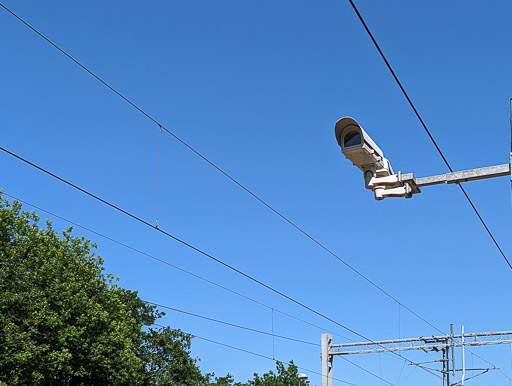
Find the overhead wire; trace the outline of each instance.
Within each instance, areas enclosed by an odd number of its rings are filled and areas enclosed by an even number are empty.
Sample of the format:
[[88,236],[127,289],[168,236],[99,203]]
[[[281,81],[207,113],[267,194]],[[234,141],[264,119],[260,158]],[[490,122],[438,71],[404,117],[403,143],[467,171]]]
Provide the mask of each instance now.
[[380,376],[372,372],[354,362],[343,356],[340,356],[341,358],[352,365],[369,374],[375,377],[381,381],[383,381],[388,384],[396,386],[397,383],[392,383],[388,381]]
[[[276,362],[277,361],[283,363],[283,361],[280,361],[266,355],[247,350],[242,348],[231,345],[214,340],[197,335],[191,334],[196,338],[212,343],[242,352],[263,358]],[[298,368],[313,374],[323,376],[322,374],[316,371],[296,365]],[[359,386],[360,385],[337,378],[333,377],[332,379],[343,383],[355,386]]]
[[[349,268],[384,294],[431,327],[438,331],[443,332],[404,304],[399,301],[386,291],[356,269],[323,244],[270,205],[230,175],[207,158],[194,148],[164,126],[138,106],[106,82],[100,77],[81,63],[36,29],[0,2],[0,6],[11,14],[67,57],[109,89],[157,125],[160,129],[165,131],[221,173],[264,205],[300,232]],[[461,185],[459,185],[491,237],[507,262],[512,270],[512,266],[504,254],[467,194]],[[159,231],[158,220],[158,215],[156,213],[155,225],[151,226]],[[438,149],[444,159],[445,159],[430,133],[429,135]],[[120,208],[116,208],[125,214],[135,218]],[[395,79],[399,84],[403,92],[405,92],[393,72]],[[157,192],[155,190],[155,207],[157,212],[156,196]],[[109,203],[97,197],[93,197],[107,204]],[[199,252],[196,248],[185,243],[186,245]],[[136,218],[150,226],[152,225],[143,220]],[[0,149],[12,155],[15,155],[2,148]],[[172,238],[174,237],[166,232],[162,232]],[[87,193],[81,189],[75,186],[73,186],[85,193]],[[410,103],[415,111],[416,111],[411,101]],[[354,7],[353,1],[349,0]],[[54,175],[58,180],[60,178]],[[421,121],[421,117],[417,114]],[[410,100],[406,94],[407,99]],[[388,65],[391,71],[391,67]],[[216,261],[218,260],[212,257]],[[265,286],[263,283],[259,283]],[[368,339],[361,336],[364,339]],[[239,273],[244,274],[240,271]]]
[[[258,353],[244,349],[214,340],[207,338],[202,337],[192,333],[188,333],[193,337],[196,338],[232,349],[246,353],[263,358],[276,362],[285,363],[285,362],[268,356],[263,354]],[[357,367],[371,375],[391,385],[396,385],[382,378],[377,375],[358,365],[351,361],[347,360],[349,362],[353,364]],[[294,364],[297,368],[308,372],[314,374],[324,377],[324,375],[316,371]],[[355,386],[359,386],[359,385],[334,377],[331,379],[347,384]],[[168,327],[157,323],[152,324],[162,328]]]
[[413,315],[438,332],[442,332],[441,330],[393,296],[372,280],[343,259],[332,250],[268,203],[232,176],[170,130],[158,121],[152,116],[104,80],[98,75],[80,62],[38,30],[10,9],[0,2],[0,6],[56,49],[110,90],[159,127],[159,130],[163,130],[227,178],[283,220],[317,245],[375,288],[393,301],[397,303]]
[[[423,119],[415,105],[403,86],[384,53],[355,4],[353,0],[348,0],[350,4],[378,52],[392,76],[411,108],[439,154],[450,172],[454,172],[452,168]],[[466,199],[477,216],[486,231],[499,252],[511,270],[512,270],[512,265],[495,238],[461,183],[457,183]],[[512,152],[512,99],[510,100],[511,108],[511,119],[510,123],[511,127],[511,154]],[[485,361],[489,364],[495,367],[495,365],[480,357],[479,358]],[[511,378],[500,370],[501,373],[511,380]],[[444,334],[444,332],[436,328],[439,331]]]
[[156,306],[161,308],[191,316],[202,319],[236,328],[245,330],[260,334],[274,337],[282,339],[319,347],[320,344],[281,335],[256,329],[249,327],[236,324],[194,313],[187,311],[181,310],[176,308],[146,300],[142,299],[145,303]]
[[[176,308],[145,300],[143,300],[145,303],[169,310],[191,316],[233,327],[265,335],[314,346],[318,347],[321,346],[320,344],[289,337],[252,328],[224,321],[198,314],[182,310]],[[3,195],[10,197],[17,201],[33,207],[48,214],[95,234],[120,244],[141,253],[147,254],[102,234],[91,229],[87,228],[54,213],[46,210],[33,204],[27,202],[4,191],[0,191],[0,196]],[[378,378],[380,377],[361,366],[345,358],[342,358],[361,370]],[[187,271],[183,270],[188,273],[216,285],[217,284]],[[254,300],[241,294],[238,294],[250,300]],[[302,320],[285,313],[285,314],[295,319]],[[270,307],[257,301],[256,302],[264,306]],[[314,326],[325,331],[323,328],[313,325]],[[172,266],[181,270],[181,268],[174,266]],[[278,310],[272,309],[274,311],[281,312]],[[160,259],[156,258],[160,261],[166,263]],[[312,324],[311,323],[304,321],[308,324]],[[344,337],[346,339],[351,340],[351,339]]]
[[[417,118],[450,172],[454,171],[427,126],[399,79],[379,45],[364,19],[355,4],[353,0],[348,0],[359,20],[363,26],[378,52],[386,65],[388,69]],[[512,270],[512,265],[495,238],[461,183],[457,183],[457,184],[473,210],[491,239],[511,270]]]
[[[326,331],[350,341],[354,341],[353,340],[299,318],[292,315],[271,307],[267,305],[235,291],[179,267],[169,263],[164,260],[146,253],[92,229],[79,224],[75,222],[22,199],[12,195],[2,190],[0,196],[4,195],[24,204],[32,207],[40,211],[80,228],[139,253],[184,272],[197,278],[236,294],[265,307],[289,317],[297,320],[317,328],[323,331]],[[297,342],[311,345],[320,346],[320,344],[310,342],[298,339],[283,336],[263,331],[223,321],[197,314],[181,310],[168,306],[144,300],[146,303],[177,312],[230,326],[258,333]],[[343,359],[364,371],[374,376],[378,377],[377,375],[347,359],[343,357]]]
[[0,196],[4,195],[24,204],[32,207],[38,210],[68,223],[72,225],[117,244],[121,246],[159,262],[209,284],[215,286],[240,297],[290,318],[311,326],[316,328],[322,331],[327,332],[349,341],[355,342],[354,340],[325,328],[266,304],[232,289],[171,263],[163,259],[150,254],[111,237],[57,214],[6,192],[3,189],[0,193]]
[[[101,83],[150,120],[158,126],[161,131],[162,129],[230,180],[244,190],[269,209],[305,236],[315,243],[381,292],[428,325],[441,333],[442,331],[427,320],[408,307],[352,266],[323,244],[261,198],[229,174],[207,158],[194,148],[160,123],[149,114],[84,65],[31,25],[3,4],[0,1],[0,6],[33,31]],[[493,240],[512,270],[512,268],[510,264],[474,206],[461,185],[459,185],[468,199]],[[155,227],[141,219],[138,219],[158,230],[158,215],[155,220]],[[119,208],[115,208],[132,217],[136,218]],[[12,155],[17,156],[3,148],[0,149]],[[109,204],[104,200],[94,197],[106,204]],[[175,237],[165,232],[163,232],[173,239]],[[155,193],[155,206],[156,204],[156,191]],[[193,249],[196,247],[187,245]],[[84,193],[86,192],[75,186]],[[349,0],[354,7],[352,0]],[[403,87],[399,84],[404,93]],[[394,78],[399,82],[397,77]],[[360,18],[364,25],[364,21]],[[421,121],[421,117],[417,114]],[[410,100],[406,94],[407,99]]]
[[[406,360],[417,367],[419,365],[402,355],[390,350],[368,338],[362,334],[305,304],[280,291],[233,266],[174,235],[156,226],[128,211],[123,209],[116,205],[94,194],[34,163],[0,146],[0,150],[9,155],[54,178],[73,188],[98,201],[144,225],[153,229],[200,254],[242,276],[274,293],[283,298],[336,325],[367,341],[383,347],[385,351],[395,356]],[[438,376],[427,369],[423,369],[433,375]]]
[[[328,332],[349,341],[354,342],[354,340],[329,330],[285,312],[270,306],[252,298],[203,277],[166,261],[160,258],[154,256],[108,236],[57,214],[6,192],[2,190],[0,196],[4,195],[24,204],[32,207],[38,210],[82,229],[110,241],[169,266],[208,283],[216,286],[241,297],[298,321],[316,328],[324,332]],[[209,318],[197,315],[173,308],[155,303],[147,301],[145,302],[152,304],[178,312],[207,319]],[[285,339],[300,342],[302,341],[292,338],[288,338],[276,335],[272,331],[271,335]],[[370,373],[369,371],[354,363],[346,358],[342,357],[346,361],[353,364],[363,370]],[[319,346],[319,344],[304,341],[304,343]],[[252,329],[234,325],[234,327],[250,330]],[[221,321],[211,320],[229,325],[231,323],[225,323]],[[260,333],[269,335],[265,331]],[[390,355],[389,351],[384,353]],[[253,332],[260,332],[255,330]]]
[[158,219],[158,180],[159,168],[160,148],[161,136],[162,132],[162,128],[161,127],[158,133],[158,138],[157,151],[156,162],[155,183],[155,226],[157,227],[159,226]]

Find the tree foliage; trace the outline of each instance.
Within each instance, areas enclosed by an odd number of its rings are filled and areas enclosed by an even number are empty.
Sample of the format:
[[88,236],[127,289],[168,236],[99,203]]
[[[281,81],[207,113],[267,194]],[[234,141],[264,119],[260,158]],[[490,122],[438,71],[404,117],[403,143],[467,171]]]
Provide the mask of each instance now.
[[102,259],[91,251],[95,246],[83,238],[72,237],[70,227],[59,236],[49,221],[43,229],[38,226],[39,219],[35,213],[21,212],[21,204],[11,203],[0,197],[0,383],[15,384],[201,384],[209,378],[202,375],[194,359],[190,357],[190,336],[178,330],[142,328],[153,324],[162,314],[139,298],[136,292],[120,288],[116,283],[118,279],[103,272]]
[[216,378],[214,374],[202,374],[198,366],[198,359],[192,357],[190,352],[192,335],[167,327],[154,328],[155,321],[163,315],[153,306],[142,301],[136,292],[118,287],[118,278],[104,272],[103,259],[92,251],[97,247],[86,239],[72,236],[72,227],[59,234],[48,220],[45,227],[38,226],[39,218],[36,214],[22,211],[19,202],[11,203],[0,195],[0,385],[48,384],[75,385],[165,385],[278,386],[298,385],[297,368],[291,361],[288,367],[277,361],[277,373],[270,371],[245,383],[236,382],[231,375]]
[[[248,380],[246,383],[239,382],[235,382],[234,378],[230,375],[224,377],[216,378],[213,384],[220,386],[299,386],[299,380],[297,377],[298,373],[298,368],[291,360],[287,367],[282,362],[276,361],[276,367],[277,373],[271,370],[261,376],[255,372],[253,375],[253,379]],[[309,385],[309,381],[303,380],[300,385]]]
[[[297,377],[298,373],[298,368],[294,364],[292,360],[287,367],[281,362],[277,361],[276,364],[277,373],[275,373],[271,370],[261,376],[256,373],[254,374],[254,378],[250,380],[245,384],[236,384],[236,386],[294,386],[299,385],[299,381]],[[309,385],[309,381],[302,381],[300,385]]]

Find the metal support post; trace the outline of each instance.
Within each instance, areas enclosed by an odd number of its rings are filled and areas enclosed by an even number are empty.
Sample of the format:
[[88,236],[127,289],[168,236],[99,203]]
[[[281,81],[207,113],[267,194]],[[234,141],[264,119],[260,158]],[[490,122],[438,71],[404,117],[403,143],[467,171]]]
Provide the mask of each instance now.
[[461,326],[461,355],[462,365],[462,369],[461,386],[464,386],[465,374],[465,354],[464,347],[465,343],[464,336],[464,326]]
[[446,347],[442,349],[442,372],[443,386],[449,386],[449,381],[447,381],[448,373],[447,367],[448,361],[448,357],[447,353],[448,347]]
[[446,378],[447,386],[450,386],[450,360],[449,356],[450,352],[450,347],[448,344],[448,340],[446,343]]
[[332,365],[333,357],[331,353],[330,354],[332,342],[332,335],[328,334],[321,334],[321,358],[322,380],[322,386],[333,386],[332,369]]
[[450,338],[451,342],[452,360],[453,377],[454,376],[456,375],[455,370],[456,372],[455,359],[455,354],[454,341],[453,324],[450,324],[450,330],[451,334]]

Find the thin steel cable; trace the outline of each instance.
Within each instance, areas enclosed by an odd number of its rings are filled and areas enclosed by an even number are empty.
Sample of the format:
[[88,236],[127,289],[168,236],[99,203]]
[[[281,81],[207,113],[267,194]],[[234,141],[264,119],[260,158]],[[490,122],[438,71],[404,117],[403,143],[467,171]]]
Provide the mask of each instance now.
[[[4,195],[54,217],[106,239],[127,248],[156,260],[193,276],[206,281],[211,284],[215,285],[248,299],[268,308],[273,312],[278,312],[297,320],[313,326],[323,331],[327,330],[323,328],[289,314],[283,312],[246,296],[231,290],[216,283],[171,264],[159,258],[153,256],[128,245],[118,241],[110,237],[63,217],[45,209],[14,196],[4,191],[0,191],[0,196]],[[170,307],[147,301],[144,302],[155,305],[175,311],[224,324],[235,327],[267,335],[269,335],[269,333],[229,323],[176,309]],[[278,337],[311,345],[320,346],[319,344],[282,336],[274,335],[274,331],[272,330],[272,336]],[[376,375],[352,362],[346,358],[342,357],[345,360],[364,371],[376,376]],[[331,331],[327,331],[333,334],[341,337],[350,341],[354,341]],[[404,363],[408,362],[405,359]],[[158,326],[165,327],[160,325]]]
[[[252,355],[261,357],[275,362],[277,361],[283,363],[285,362],[277,360],[265,355],[257,353],[244,349],[213,340],[196,335],[192,335],[196,338],[212,343],[223,346],[228,348],[247,353]],[[313,374],[324,376],[318,372],[301,366],[295,365],[297,368]],[[355,386],[359,386],[360,385],[337,378],[332,377],[332,379],[342,383]]]
[[404,361],[400,372],[398,377],[396,381],[397,386],[398,384],[402,374],[405,367],[406,361]]
[[273,338],[278,338],[282,339],[319,347],[320,344],[298,339],[280,335],[276,334],[272,331],[273,332],[268,332],[228,322],[198,314],[182,310],[172,307],[149,301],[142,299],[145,303],[176,312],[191,316],[202,319],[221,324],[236,328],[245,330],[264,335],[270,336]]
[[499,372],[507,378],[508,378],[509,382],[512,381],[512,378],[510,377],[498,367],[496,367],[496,365],[490,362],[484,358],[475,353],[470,350],[466,348],[466,350],[479,359],[491,366],[493,366],[493,369],[498,370],[498,372]]
[[158,181],[159,167],[160,147],[162,130],[161,126],[158,135],[157,153],[156,162],[155,184],[155,225],[158,229],[159,226],[158,219]]
[[[31,25],[0,2],[0,6],[63,54],[84,70],[109,89],[142,114],[190,150],[252,196],[265,206],[276,214],[305,236],[311,240],[377,289],[415,316],[437,331],[443,332],[404,304],[399,301],[390,294],[345,261],[335,253],[274,208],[219,167],[179,137],[164,126],[129,99],[122,94],[85,66],[36,29]],[[121,210],[125,214],[133,218],[138,219],[127,212]],[[97,197],[93,197],[107,204],[109,204]],[[140,219],[137,220],[142,221],[149,226],[152,225]],[[157,221],[156,226],[152,227],[159,230]],[[15,156],[15,155],[2,148],[2,150],[7,152]],[[169,237],[174,238],[171,234],[167,234]],[[85,193],[81,188],[75,187]],[[187,245],[193,249],[195,249],[193,246]],[[119,210],[120,208],[111,206]],[[59,177],[53,176],[59,179]]]
[[59,51],[109,89],[150,120],[199,157],[231,181],[236,185],[254,198],[294,228],[348,268],[382,293],[395,302],[402,305],[402,307],[419,319],[437,331],[443,332],[424,318],[401,302],[377,284],[355,268],[318,240],[253,192],[190,145],[168,129],[137,105],[76,59],[15,13],[0,2],[0,6]]
[[363,367],[354,362],[343,356],[340,356],[341,358],[352,365],[369,374],[375,377],[381,381],[382,382],[383,381],[388,384],[395,386],[396,386],[396,383],[393,384],[380,376],[373,373],[369,371]]
[[[349,0],[349,2],[380,55],[408,103],[439,154],[451,173],[453,170],[451,166],[441,150],[427,126],[412,101],[380,47],[365,21],[356,6],[353,0]],[[512,271],[512,265],[495,238],[460,182],[458,185],[489,236],[508,265]]]
[[268,309],[286,316],[290,318],[311,326],[316,328],[324,332],[328,332],[339,337],[352,342],[356,342],[354,340],[342,335],[285,312],[268,305],[248,296],[208,279],[192,272],[175,265],[165,260],[138,249],[92,229],[82,225],[27,201],[1,190],[0,195],[4,195],[47,214],[59,219],[112,242],[171,267],[184,273],[236,295],[255,303]]
[[[161,229],[128,211],[123,209],[100,197],[92,193],[36,164],[0,146],[0,150],[25,163],[71,187],[100,202],[153,229],[185,246],[200,254],[225,267],[293,303],[336,325],[356,335],[365,340],[384,348],[385,351],[395,356],[406,360],[415,366],[419,365],[400,354],[390,350],[368,338],[362,334],[348,327],[326,315],[261,281],[214,256],[170,233]],[[433,375],[438,376],[427,369],[423,369]]]
[[275,358],[275,348],[274,331],[274,311],[272,308],[271,313],[272,321],[271,319],[272,325],[272,357]]
[[[85,66],[24,20],[0,2],[0,6],[20,21],[59,51],[113,92],[153,122],[159,126],[160,130],[164,130],[173,137],[221,173],[264,205],[322,248],[380,291],[431,327],[442,333],[443,332],[404,304],[399,301],[344,260],[278,211],[268,204],[262,199],[239,182],[218,166],[204,156],[183,140],[166,128],[155,119],[126,97]],[[415,111],[417,113],[415,108],[388,63],[366,25],[361,17],[360,19],[370,35],[387,64],[393,75]],[[477,212],[478,216],[496,245],[511,268],[512,267],[481,217]],[[442,157],[444,158],[433,138],[423,122],[419,114],[417,114]],[[476,209],[470,200],[462,186],[459,185],[470,202],[476,213]],[[158,217],[156,217],[156,225],[154,228],[158,230]],[[358,14],[360,15],[352,1],[353,0],[349,0]],[[511,150],[512,148],[512,135],[511,137]],[[283,313],[284,315],[293,316]],[[448,165],[451,171],[451,167]],[[167,236],[172,237],[172,235]]]
[[[257,353],[244,349],[206,338],[193,334],[189,334],[196,338],[213,343],[229,348],[263,358],[276,362],[286,363],[285,362],[262,354]],[[393,386],[393,384],[384,379],[381,378],[377,375],[367,370],[348,360],[346,360],[350,363],[375,377],[376,377]],[[315,371],[295,364],[297,368],[313,374],[324,376],[320,373]],[[359,385],[333,377],[331,379],[350,385],[359,386]],[[166,326],[156,323],[153,325],[160,327],[165,328]]]
[[[32,203],[10,194],[4,191],[0,191],[0,196],[3,195],[7,196],[15,200],[38,210],[82,229],[126,248],[160,262],[194,277],[216,286],[267,308],[273,312],[277,312],[296,320],[314,327],[325,332],[325,331],[354,343],[354,340],[319,326],[270,306],[256,300],[240,293],[230,289],[210,280],[179,267],[159,258],[119,241],[103,234],[88,227],[82,225]],[[342,356],[343,359],[353,364],[353,362]],[[306,343],[319,346],[320,345],[309,342]],[[365,371],[367,370],[356,365]],[[404,358],[404,363],[408,362]],[[385,354],[390,355],[387,351]],[[272,335],[274,332],[272,329]]]
[[[348,0],[357,16],[380,55],[411,108],[444,162],[450,171],[453,172],[452,168],[434,138],[418,111],[390,64],[380,47],[365,21],[355,4],[353,0]],[[512,270],[512,264],[506,256],[492,233],[467,193],[462,184],[458,183],[459,187],[493,242],[511,270]],[[511,130],[511,153],[512,151],[512,98],[510,99],[511,109],[511,116],[510,120]],[[495,365],[480,357],[483,360],[495,367]],[[501,373],[510,379],[507,375],[500,370]],[[436,328],[439,331],[444,334],[444,332]]]
[[[195,334],[192,334],[193,337],[212,343],[242,352],[246,353],[266,359],[276,362],[277,361],[282,363],[286,363],[284,362],[273,358],[266,355],[254,352],[234,346],[230,345],[210,339],[199,336]],[[305,368],[301,366],[295,365],[300,369],[307,371],[307,372],[322,376],[322,374],[313,370]],[[333,379],[346,384],[357,386],[359,385],[333,377]],[[154,324],[158,326],[160,325]]]

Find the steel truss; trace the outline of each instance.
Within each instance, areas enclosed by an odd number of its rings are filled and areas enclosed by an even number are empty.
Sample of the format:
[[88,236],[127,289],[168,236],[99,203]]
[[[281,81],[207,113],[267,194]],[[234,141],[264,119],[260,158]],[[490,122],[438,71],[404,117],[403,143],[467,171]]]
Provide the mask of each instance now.
[[[442,374],[443,386],[449,386],[464,385],[464,381],[470,379],[465,377],[466,370],[482,371],[477,376],[498,368],[465,369],[465,347],[504,344],[512,344],[512,331],[464,333],[464,326],[460,334],[453,334],[453,325],[450,326],[451,333],[447,335],[400,339],[334,344],[330,334],[322,334],[322,386],[332,386],[332,377],[333,357],[339,355],[347,355],[420,350],[426,352],[442,352],[441,360],[413,364],[432,371],[437,371]],[[461,348],[462,368],[457,369],[455,365],[455,348]],[[425,363],[442,362],[442,369],[438,369],[424,366]],[[461,380],[450,384],[450,373],[455,377],[458,372],[462,373]]]

